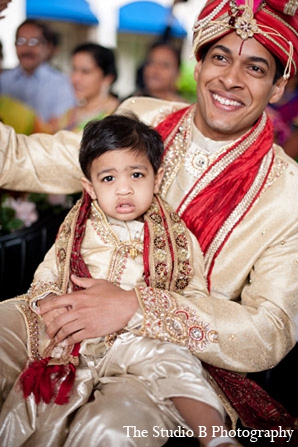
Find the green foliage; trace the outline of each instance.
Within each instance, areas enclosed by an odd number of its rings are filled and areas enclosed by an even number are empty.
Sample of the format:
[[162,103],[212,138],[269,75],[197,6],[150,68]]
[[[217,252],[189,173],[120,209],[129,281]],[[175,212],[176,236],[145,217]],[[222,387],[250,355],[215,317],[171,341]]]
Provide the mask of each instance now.
[[181,65],[181,73],[179,78],[177,87],[182,96],[190,103],[196,103],[196,83],[194,79],[194,69],[196,62],[192,60],[190,61],[186,61],[184,60]]
[[60,214],[65,208],[62,204],[52,205],[48,200],[48,195],[44,193],[29,193],[27,199],[30,203],[31,202],[35,203],[37,211],[41,213],[50,210],[55,214]]
[[23,227],[24,224],[23,221],[17,218],[15,210],[5,203],[6,200],[8,196],[4,194],[1,198],[0,209],[0,232],[3,233],[9,233],[13,231],[15,231]]

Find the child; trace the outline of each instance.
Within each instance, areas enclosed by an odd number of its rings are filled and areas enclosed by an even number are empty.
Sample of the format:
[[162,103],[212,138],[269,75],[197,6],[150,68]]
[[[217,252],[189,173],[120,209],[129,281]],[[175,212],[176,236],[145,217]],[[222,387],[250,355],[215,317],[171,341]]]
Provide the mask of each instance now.
[[[76,288],[72,275],[106,279],[127,290],[141,285],[170,290],[183,295],[190,300],[207,293],[203,271],[203,257],[197,242],[176,213],[157,195],[163,174],[161,164],[163,144],[159,134],[132,115],[112,115],[102,120],[89,122],[84,129],[79,158],[84,177],[81,181],[85,191],[83,197],[73,208],[61,226],[55,245],[48,253],[36,272],[32,285],[28,293],[31,308],[20,306],[29,326],[31,363],[23,373],[20,380],[26,399],[38,414],[38,419],[42,421],[52,400],[64,406],[51,406],[53,417],[60,418],[58,433],[64,427],[61,421],[71,417],[82,407],[90,405],[97,389],[115,381],[125,381],[134,377],[137,387],[139,382],[146,387],[149,397],[163,410],[167,421],[171,420],[171,428],[186,425],[191,428],[202,444],[209,447],[236,445],[234,439],[213,434],[213,426],[225,428],[222,404],[205,377],[200,360],[186,348],[173,343],[133,335],[132,329],[100,338],[86,340],[71,347],[65,341],[57,344],[54,339],[47,339],[42,318],[35,313],[39,300],[51,294],[61,295]],[[40,444],[47,445],[41,429],[37,434]],[[70,430],[67,440],[70,446],[77,437]],[[89,416],[95,420],[93,429],[96,433],[96,417],[101,417],[98,410]]]

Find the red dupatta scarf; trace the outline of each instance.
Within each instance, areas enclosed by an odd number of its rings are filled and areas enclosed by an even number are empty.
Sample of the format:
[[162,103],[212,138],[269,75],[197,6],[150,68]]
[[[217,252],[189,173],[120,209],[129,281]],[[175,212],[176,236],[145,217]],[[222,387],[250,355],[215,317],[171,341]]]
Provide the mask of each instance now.
[[[77,343],[70,347],[69,355],[65,355],[63,361],[57,361],[51,357],[50,352],[55,344],[53,339],[48,349],[48,353],[42,358],[36,358],[28,363],[29,364],[22,373],[19,380],[25,398],[33,394],[37,405],[41,402],[48,404],[53,400],[55,404],[62,405],[69,402],[69,396],[75,380],[76,372],[76,367],[79,362],[80,343]],[[75,274],[79,277],[91,277],[87,266],[83,260],[81,253],[81,245],[85,232],[87,219],[90,212],[91,200],[90,196],[84,191],[82,199],[79,205],[74,206],[61,226],[56,241],[56,245],[61,233],[64,233],[64,239],[70,240],[59,252],[57,257],[59,263],[58,267],[61,290],[67,291],[67,284],[69,283],[71,274]],[[70,257],[66,256],[67,250],[67,244],[72,243]],[[73,291],[81,289],[73,283]],[[68,222],[74,220],[76,223],[74,227]],[[70,265],[69,271],[65,266],[68,260]]]
[[[177,210],[189,229],[195,234],[200,244],[205,257],[208,283],[210,290],[212,270],[216,257],[231,234],[236,225],[240,223],[260,194],[268,176],[273,162],[273,132],[271,122],[264,113],[253,128],[218,157],[197,180],[191,189],[184,197]],[[189,123],[189,117],[193,115],[195,105],[171,114],[155,128],[162,136],[165,146],[164,162],[166,177],[169,176],[169,170],[173,170],[172,160],[176,159],[181,164],[188,147],[177,148],[177,144],[173,144],[178,132],[190,133],[186,128]]]

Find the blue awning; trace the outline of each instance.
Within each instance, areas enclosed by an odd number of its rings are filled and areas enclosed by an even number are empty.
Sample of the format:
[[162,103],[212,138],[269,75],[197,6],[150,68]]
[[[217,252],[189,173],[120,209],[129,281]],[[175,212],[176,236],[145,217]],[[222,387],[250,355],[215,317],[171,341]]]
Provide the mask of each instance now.
[[54,20],[61,21],[74,22],[89,25],[97,25],[98,21],[97,17],[92,12],[86,0],[26,0],[26,15],[28,18]]
[[185,37],[187,34],[185,30],[178,20],[171,13],[171,8],[167,8],[155,2],[149,1],[136,1],[122,6],[119,10],[119,20],[118,31],[121,32],[149,34],[163,34],[169,25],[171,27],[171,35],[178,37]]

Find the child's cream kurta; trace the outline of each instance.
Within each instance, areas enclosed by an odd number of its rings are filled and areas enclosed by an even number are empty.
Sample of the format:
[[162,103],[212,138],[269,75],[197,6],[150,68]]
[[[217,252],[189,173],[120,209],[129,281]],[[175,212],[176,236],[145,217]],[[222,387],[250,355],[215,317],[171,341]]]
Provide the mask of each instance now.
[[[107,409],[114,398],[114,388],[125,392],[125,402],[128,407],[134,406],[135,391],[152,412],[156,423],[152,426],[152,418],[142,422],[142,427],[152,434],[145,440],[135,440],[136,445],[162,445],[166,440],[166,436],[157,436],[157,428],[153,431],[153,427],[173,428],[186,425],[169,399],[174,396],[183,396],[205,402],[224,414],[222,405],[214,390],[207,380],[200,361],[185,347],[165,341],[134,335],[132,331],[124,331],[113,341],[110,337],[86,340],[81,345],[79,362],[75,384],[68,404],[62,406],[41,403],[37,406],[32,395],[25,401],[20,389],[14,388],[8,396],[0,416],[0,441],[7,447],[50,445],[54,447],[60,445],[79,446],[83,445],[98,446],[105,445],[106,439],[101,438],[104,424],[113,427],[115,442],[126,434],[125,425],[135,425],[137,417],[132,411],[129,415],[116,412],[107,424],[106,417]],[[109,222],[97,206],[93,206],[86,230],[81,249],[82,254],[92,277],[97,278],[105,278],[126,289],[130,289],[137,285],[145,287],[143,276],[143,223],[136,221],[125,223],[112,220]],[[68,225],[59,234],[56,244],[48,253],[36,273],[28,296],[33,308],[35,301],[52,292],[62,294],[60,276],[69,277],[69,267],[63,263],[63,274],[59,260],[62,247],[71,246],[64,240],[70,233]],[[194,236],[189,234],[185,250],[178,254],[190,263],[190,271],[194,270],[193,279],[185,290],[186,295],[192,295],[196,287],[196,299],[207,293],[203,271],[202,253]],[[31,313],[25,303],[20,300],[19,307],[25,315],[28,328],[29,346],[30,357],[42,355],[49,341],[44,334],[41,321]],[[206,322],[204,322],[205,338],[199,349],[203,349],[207,343],[216,343],[217,335]],[[88,414],[90,428],[82,439],[78,433],[80,425],[86,423],[84,415],[81,419],[81,414]],[[48,355],[63,357],[63,343],[54,348]],[[180,235],[185,231],[178,221],[174,230]],[[72,417],[76,421],[69,427],[69,421]],[[162,249],[158,254],[159,259],[163,256]],[[194,259],[202,261],[194,266]],[[193,316],[193,324],[199,320]],[[15,305],[16,301],[12,300],[10,304]],[[22,429],[18,426],[21,419]],[[17,329],[13,335],[17,338]],[[40,328],[38,337],[37,324]],[[67,290],[71,290],[70,283]]]

